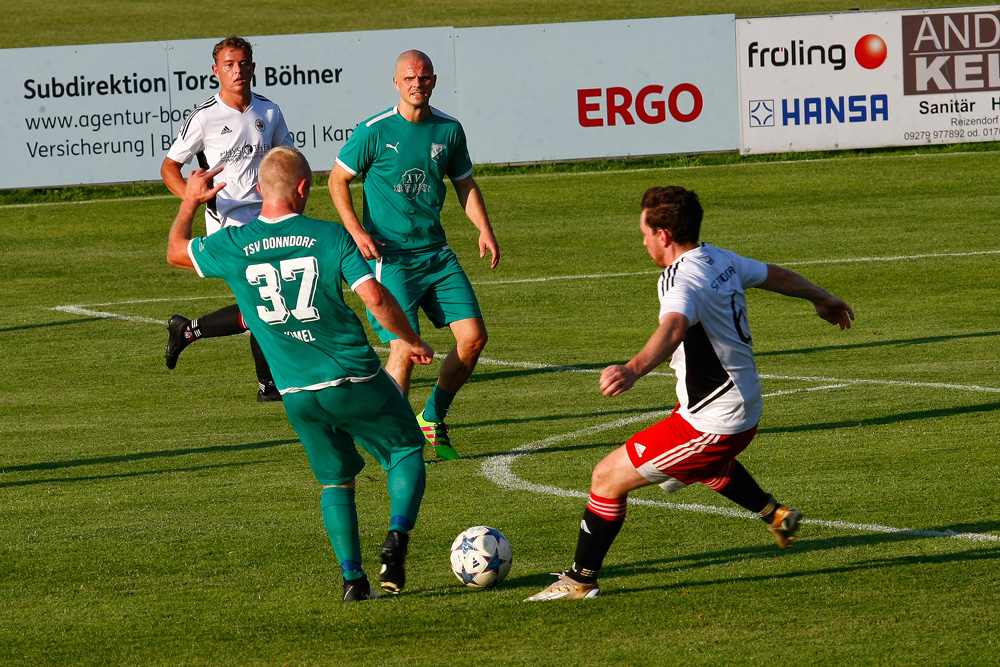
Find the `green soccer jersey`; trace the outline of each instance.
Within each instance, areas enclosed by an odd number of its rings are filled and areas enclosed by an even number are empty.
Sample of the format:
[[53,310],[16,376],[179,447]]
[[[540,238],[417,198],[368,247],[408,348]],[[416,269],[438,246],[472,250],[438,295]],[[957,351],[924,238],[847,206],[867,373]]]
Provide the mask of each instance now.
[[394,107],[365,121],[358,126],[338,155],[336,162],[353,175],[363,174],[364,178],[363,228],[371,235],[385,244],[384,253],[410,253],[442,248],[447,242],[440,220],[440,214],[447,192],[445,176],[458,181],[472,175],[473,167],[468,151],[464,130],[458,121],[434,109],[426,120],[415,123],[403,119]]
[[298,215],[291,215],[272,221],[258,219],[243,227],[226,227],[211,236],[192,239],[188,252],[200,277],[222,277],[233,291],[244,319],[259,343],[272,370],[276,385],[282,393],[320,389],[356,379],[367,379],[379,371],[380,361],[369,343],[359,319],[343,300],[342,281],[353,289],[373,276],[351,237],[341,225]]

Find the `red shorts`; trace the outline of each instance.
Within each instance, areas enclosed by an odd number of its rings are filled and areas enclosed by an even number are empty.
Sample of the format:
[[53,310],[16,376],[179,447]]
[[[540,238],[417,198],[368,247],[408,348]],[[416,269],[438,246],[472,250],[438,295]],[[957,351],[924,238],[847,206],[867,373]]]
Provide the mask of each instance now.
[[728,483],[735,457],[745,449],[755,436],[757,426],[739,433],[729,435],[705,433],[694,429],[676,410],[668,418],[632,436],[625,445],[630,461],[644,478],[668,491],[674,491],[694,482],[702,482],[717,491]]

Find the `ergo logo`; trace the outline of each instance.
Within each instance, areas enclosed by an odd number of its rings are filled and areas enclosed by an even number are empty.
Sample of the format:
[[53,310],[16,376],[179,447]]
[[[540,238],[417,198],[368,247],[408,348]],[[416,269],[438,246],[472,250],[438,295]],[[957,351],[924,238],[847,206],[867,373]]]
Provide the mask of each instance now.
[[[632,91],[624,87],[610,87],[606,89],[578,89],[577,94],[579,124],[583,127],[617,126],[620,120],[624,125],[635,125],[637,119],[646,124],[657,124],[665,122],[668,116],[679,122],[686,123],[697,119],[703,110],[704,102],[702,94],[698,87],[689,83],[681,83],[674,87],[663,100],[664,87],[659,85],[649,85],[642,88],[633,96]],[[689,111],[682,110],[682,103]]]

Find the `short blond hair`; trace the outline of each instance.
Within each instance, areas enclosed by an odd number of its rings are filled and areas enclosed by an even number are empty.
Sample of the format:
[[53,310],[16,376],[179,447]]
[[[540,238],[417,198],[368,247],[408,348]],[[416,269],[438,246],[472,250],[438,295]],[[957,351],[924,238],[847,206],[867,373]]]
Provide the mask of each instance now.
[[304,179],[311,183],[312,175],[311,169],[304,155],[294,147],[286,146],[278,146],[268,151],[260,163],[259,172],[259,182],[264,200],[287,200],[293,196],[300,181]]

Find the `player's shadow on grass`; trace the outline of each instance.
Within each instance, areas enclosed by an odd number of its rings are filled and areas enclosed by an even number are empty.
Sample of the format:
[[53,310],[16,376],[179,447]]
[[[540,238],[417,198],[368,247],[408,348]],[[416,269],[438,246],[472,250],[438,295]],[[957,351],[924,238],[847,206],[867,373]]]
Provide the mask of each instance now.
[[[616,363],[624,363],[625,359],[612,362],[589,363],[547,366],[536,368],[513,368],[502,370],[484,370],[484,365],[480,365],[469,379],[467,384],[473,384],[481,382],[489,382],[506,379],[572,371],[591,370],[603,370],[606,366]],[[414,379],[412,383],[413,387],[432,386],[437,382],[437,376],[425,378]]]
[[58,478],[54,477],[20,481],[4,482],[0,481],[0,488],[8,488],[25,487],[40,484],[52,484],[119,479],[154,477],[155,475],[196,472],[207,470],[231,468],[270,463],[276,463],[275,459],[254,461],[173,468],[137,471],[125,473]]
[[11,332],[53,327],[79,324],[97,321],[106,321],[107,318],[97,317],[87,317],[78,319],[47,323],[26,325],[4,328],[0,329],[0,333],[6,333]]
[[981,332],[913,338],[876,341],[871,341],[863,343],[843,344],[794,349],[759,351],[754,352],[754,357],[780,356],[796,354],[809,354],[832,351],[871,348],[890,346],[900,346],[919,345],[944,342],[957,340],[1000,336],[1000,331]]
[[[730,567],[734,562],[756,560],[769,560],[815,552],[862,547],[927,539],[952,539],[912,533],[850,535],[818,539],[802,538],[788,551],[780,550],[774,543],[729,548],[715,551],[692,553],[647,561],[606,564],[602,571],[602,579],[616,578],[616,582],[627,583],[629,577],[639,574],[660,575],[670,579],[673,573],[715,567]],[[623,593],[672,589],[687,589],[699,586],[723,585],[738,582],[769,581],[778,579],[842,573],[896,566],[931,564],[943,564],[976,560],[1000,560],[1000,548],[985,547],[956,553],[931,555],[919,554],[874,559],[860,556],[860,562],[818,569],[798,569],[793,572],[769,572],[756,575],[700,580],[685,579],[651,586],[616,589]],[[983,522],[930,529],[937,532],[981,533],[1000,529],[1000,522]],[[505,585],[522,585],[543,587],[553,581],[549,573],[539,572],[506,579]],[[572,553],[566,557],[572,561]]]
[[[509,455],[519,455],[530,456],[596,449],[601,450],[605,455],[625,443],[625,438],[619,441],[597,442],[586,442],[578,444],[568,444],[557,446],[549,446],[542,449],[521,449],[517,447],[490,452],[483,452],[475,454],[461,454],[461,460],[466,461]],[[426,462],[433,464],[447,462],[440,459],[432,459]]]
[[[551,415],[518,417],[460,423],[456,422],[453,428],[457,429],[464,428],[543,422],[552,422],[573,419],[592,420],[588,423],[581,424],[581,429],[593,424],[593,420],[600,420],[605,417],[629,416],[633,417],[644,412],[633,407],[617,410],[603,410],[599,412],[591,411],[579,413],[564,413]],[[652,408],[650,412],[664,409],[663,408]]]
[[[661,574],[668,576],[674,572],[720,566],[725,567],[736,561],[752,559],[776,559],[789,555],[930,539],[952,539],[912,533],[891,533],[835,537],[820,539],[803,538],[797,542],[791,551],[785,552],[772,545],[734,548],[697,554],[692,554],[636,563],[625,563],[608,566],[601,572],[607,576],[624,577],[637,574]],[[939,554],[918,554],[873,558],[861,555],[858,562],[816,569],[797,569],[792,572],[770,572],[754,575],[695,581],[688,579],[654,586],[626,588],[622,592],[635,592],[645,590],[684,589],[699,586],[706,586],[833,574],[911,565],[944,564],[977,560],[1000,560],[1000,548],[982,547],[955,553]],[[997,529],[996,521],[979,524],[964,524],[962,531],[946,527],[942,532],[980,532]]]
[[[216,445],[210,446],[134,453],[121,455],[36,463],[17,466],[6,466],[0,467],[0,480],[4,479],[2,475],[15,472],[26,472],[56,470],[83,466],[138,462],[152,459],[169,458],[181,456],[258,450],[299,443],[298,439],[269,441],[234,445]],[[0,482],[0,486],[8,485]]]
[[856,420],[833,422],[823,422],[776,427],[770,427],[759,429],[758,433],[785,433],[835,429],[894,424],[909,421],[918,421],[943,417],[997,411],[1000,407],[1000,401],[992,403],[915,411],[894,414]]

